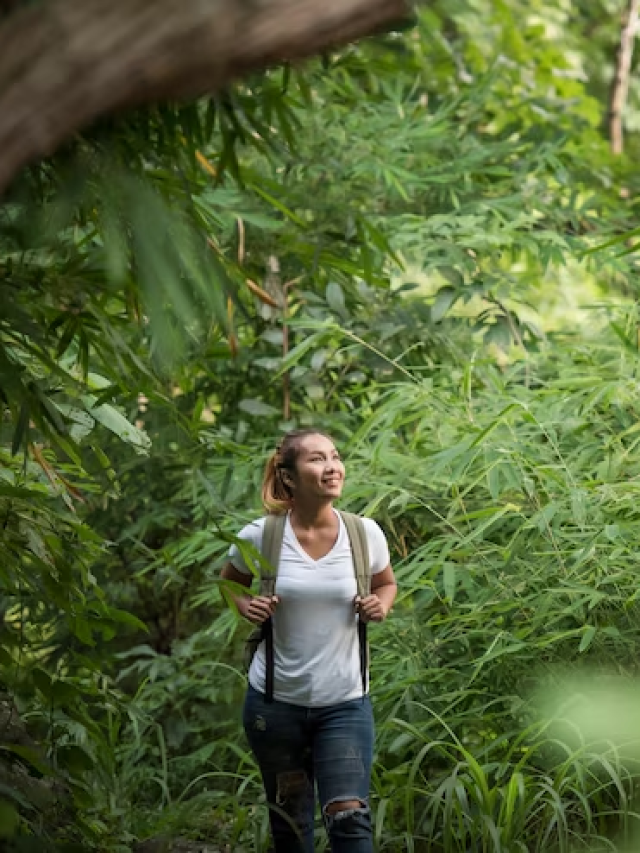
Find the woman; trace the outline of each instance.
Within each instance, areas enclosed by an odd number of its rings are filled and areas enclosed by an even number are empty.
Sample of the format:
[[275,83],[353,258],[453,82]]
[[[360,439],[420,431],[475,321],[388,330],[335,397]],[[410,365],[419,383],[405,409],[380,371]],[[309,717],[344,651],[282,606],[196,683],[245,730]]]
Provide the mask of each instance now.
[[[288,433],[266,467],[262,498],[269,513],[287,513],[274,597],[244,595],[235,598],[240,613],[257,626],[272,618],[274,653],[273,703],[266,700],[264,642],[255,654],[249,672],[249,684],[244,710],[244,728],[263,777],[276,853],[313,853],[314,783],[333,853],[373,853],[372,827],[368,801],[373,749],[373,720],[366,680],[363,694],[357,621],[380,622],[387,617],[397,591],[385,536],[375,521],[364,519],[371,569],[371,594],[358,599],[351,550],[344,522],[332,505],[342,492],[346,471],[332,440],[324,433],[308,429]],[[233,545],[221,576],[249,588],[252,576],[238,549]],[[260,549],[264,518],[247,525],[238,535]]]

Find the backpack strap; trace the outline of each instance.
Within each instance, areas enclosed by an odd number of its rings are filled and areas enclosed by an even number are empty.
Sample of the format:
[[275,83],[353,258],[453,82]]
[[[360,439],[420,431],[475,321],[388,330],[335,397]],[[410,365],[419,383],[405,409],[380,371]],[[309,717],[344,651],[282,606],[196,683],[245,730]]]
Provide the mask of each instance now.
[[[371,588],[371,568],[369,556],[368,541],[364,524],[360,517],[351,513],[339,511],[346,527],[350,542],[356,578],[358,596],[363,598],[370,594]],[[366,691],[368,660],[367,624],[358,618],[358,631],[362,687],[364,696]]]
[[365,528],[362,519],[358,516],[349,512],[339,511],[345,524],[349,538],[353,557],[357,586],[357,595],[364,598],[371,593],[371,568],[369,559],[368,542]]
[[[261,551],[263,557],[269,563],[269,567],[260,566],[260,595],[270,597],[274,595],[286,520],[286,514],[279,515],[268,515],[265,520],[263,531]],[[271,617],[262,624],[261,635],[265,642],[265,660],[266,664],[265,681],[265,700],[268,704],[273,702],[274,684],[274,668],[273,625]]]
[[279,515],[268,515],[265,520],[262,537],[261,554],[269,565],[268,569],[260,565],[260,595],[269,597],[275,594],[275,585],[277,577],[278,567],[284,534],[284,529],[286,521],[286,514]]

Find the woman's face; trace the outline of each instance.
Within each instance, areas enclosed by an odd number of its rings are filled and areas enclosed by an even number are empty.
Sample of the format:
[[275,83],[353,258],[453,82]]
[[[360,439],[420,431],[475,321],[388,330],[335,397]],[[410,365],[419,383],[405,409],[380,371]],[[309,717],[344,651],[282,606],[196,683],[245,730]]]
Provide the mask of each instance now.
[[345,478],[345,470],[339,454],[331,440],[325,436],[316,434],[306,436],[299,441],[296,462],[296,469],[292,474],[294,496],[300,495],[306,498],[314,497],[333,500],[340,496]]

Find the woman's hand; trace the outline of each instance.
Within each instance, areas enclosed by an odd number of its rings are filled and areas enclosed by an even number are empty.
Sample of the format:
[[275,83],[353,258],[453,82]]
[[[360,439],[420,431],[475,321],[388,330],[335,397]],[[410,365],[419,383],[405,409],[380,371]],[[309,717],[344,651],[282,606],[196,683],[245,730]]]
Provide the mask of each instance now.
[[359,614],[361,619],[365,622],[381,622],[387,617],[387,611],[383,603],[376,593],[373,593],[363,598],[356,596],[354,603],[356,610]]
[[268,597],[262,596],[256,596],[247,599],[243,611],[244,617],[254,624],[259,625],[268,620],[274,613],[279,601],[277,596]]

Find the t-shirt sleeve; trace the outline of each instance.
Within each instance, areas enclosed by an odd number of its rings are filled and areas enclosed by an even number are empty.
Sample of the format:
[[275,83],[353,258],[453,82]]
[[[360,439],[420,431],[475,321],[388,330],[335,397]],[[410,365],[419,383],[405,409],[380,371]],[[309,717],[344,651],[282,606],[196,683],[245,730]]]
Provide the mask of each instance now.
[[384,533],[378,524],[373,519],[365,518],[363,520],[365,527],[367,538],[372,575],[382,572],[390,563],[390,554],[386,538]]
[[[264,519],[258,519],[245,526],[238,534],[238,538],[248,542],[253,545],[256,549],[260,550],[262,543],[262,537],[264,525]],[[233,566],[240,572],[248,575],[252,574],[250,569],[246,563],[239,548],[236,544],[231,544],[228,554],[229,559]]]

